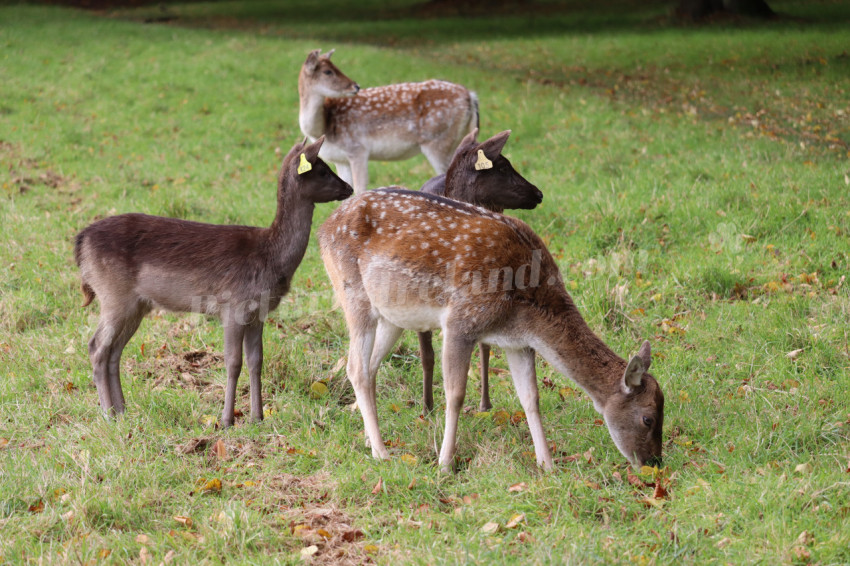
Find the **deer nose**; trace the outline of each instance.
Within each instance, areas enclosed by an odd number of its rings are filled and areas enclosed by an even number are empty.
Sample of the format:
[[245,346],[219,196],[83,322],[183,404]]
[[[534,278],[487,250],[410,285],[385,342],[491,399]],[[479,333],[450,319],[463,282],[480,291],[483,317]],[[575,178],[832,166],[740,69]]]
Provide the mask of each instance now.
[[538,204],[542,202],[543,198],[543,192],[536,188],[535,197]]
[[358,83],[354,83],[353,87],[354,93],[355,94],[357,94],[361,88]]

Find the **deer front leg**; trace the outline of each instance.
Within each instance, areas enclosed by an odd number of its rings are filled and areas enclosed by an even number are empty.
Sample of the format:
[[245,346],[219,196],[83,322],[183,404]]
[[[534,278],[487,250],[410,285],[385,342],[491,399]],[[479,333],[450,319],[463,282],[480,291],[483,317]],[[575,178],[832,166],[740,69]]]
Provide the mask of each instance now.
[[245,354],[245,358],[248,368],[250,384],[251,414],[253,422],[261,422],[263,419],[263,408],[261,379],[263,360],[263,344],[262,340],[263,330],[263,321],[257,320],[246,326],[243,339],[243,346]]
[[550,451],[545,436],[539,410],[539,397],[537,385],[535,363],[535,351],[529,348],[517,350],[507,350],[506,354],[512,378],[529,426],[534,446],[537,464],[550,472],[553,468],[553,463]]
[[88,344],[89,356],[93,371],[93,379],[98,395],[100,406],[104,416],[108,419],[113,415],[113,402],[110,389],[109,370],[109,359],[111,355],[111,348],[114,337],[114,332],[110,327],[103,313],[102,314],[95,332]]
[[444,332],[442,361],[444,390],[446,399],[446,412],[444,436],[438,462],[443,472],[450,472],[456,449],[456,440],[459,415],[462,409],[466,391],[467,377],[472,352],[475,342]]
[[356,194],[364,193],[368,187],[368,153],[363,152],[348,156],[351,169],[352,180],[351,184]]
[[234,424],[235,400],[237,384],[242,365],[242,353],[243,339],[246,327],[236,322],[225,323],[224,330],[224,354],[227,377],[224,408],[221,421],[223,427],[229,427]]
[[349,325],[350,333],[350,341],[349,356],[347,366],[347,374],[355,393],[357,404],[364,422],[365,436],[374,458],[383,459],[389,458],[389,454],[383,443],[378,425],[376,396],[375,377],[370,371],[370,362],[375,341],[376,323],[364,328],[357,325]]
[[126,408],[120,378],[120,361],[123,350],[138,328],[147,310],[137,304],[135,310],[129,308],[119,323],[120,328],[116,333],[109,356],[108,367],[109,390],[111,397],[113,409],[116,414],[122,414]]
[[481,412],[489,411],[492,407],[489,395],[489,366],[490,348],[487,344],[479,343],[480,360],[481,388],[480,410]]
[[426,413],[433,412],[433,376],[435,357],[434,359],[433,338],[433,333],[430,331],[418,333],[421,361],[423,369],[423,406]]

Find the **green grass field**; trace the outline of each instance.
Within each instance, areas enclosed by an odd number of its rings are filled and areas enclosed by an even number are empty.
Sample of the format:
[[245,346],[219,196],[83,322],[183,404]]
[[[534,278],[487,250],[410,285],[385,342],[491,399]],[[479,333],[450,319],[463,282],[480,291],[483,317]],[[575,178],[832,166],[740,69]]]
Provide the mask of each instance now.
[[[216,2],[88,13],[60,7],[0,4],[0,563],[67,564],[469,563],[492,564],[850,564],[850,281],[850,58],[846,34],[850,8],[839,1],[771,1],[787,18],[765,24],[736,20],[685,28],[669,21],[666,2],[617,2],[611,15],[582,1],[541,2],[537,15],[515,8],[472,19],[420,15],[410,0],[357,3]],[[539,209],[517,213],[542,236],[559,263],[569,290],[591,327],[621,356],[633,355],[643,338],[652,341],[654,373],[666,395],[664,469],[630,470],[584,394],[542,361],[538,365],[544,426],[557,458],[556,473],[541,473],[501,352],[495,351],[491,414],[477,414],[478,378],[469,379],[468,410],[461,418],[457,474],[438,473],[435,450],[443,435],[442,391],[437,388],[435,414],[421,416],[421,372],[414,335],[408,335],[379,372],[379,416],[393,459],[374,462],[363,444],[362,422],[339,362],[347,351],[347,332],[313,239],[290,293],[265,326],[264,423],[254,426],[245,416],[226,432],[215,427],[223,401],[222,332],[217,320],[160,313],[145,320],[121,361],[128,413],[111,423],[101,417],[86,352],[99,307],[84,308],[72,252],[74,234],[98,217],[133,211],[218,223],[269,225],[274,213],[275,174],[282,157],[297,140],[297,74],[307,52],[336,47],[335,63],[363,87],[435,77],[462,83],[479,94],[483,137],[512,128],[505,154],[546,195]],[[422,158],[370,166],[371,184],[417,187],[433,173]],[[335,209],[328,204],[317,207],[314,229]],[[236,406],[248,414],[246,374]],[[330,392],[311,398],[311,385],[322,379]]]

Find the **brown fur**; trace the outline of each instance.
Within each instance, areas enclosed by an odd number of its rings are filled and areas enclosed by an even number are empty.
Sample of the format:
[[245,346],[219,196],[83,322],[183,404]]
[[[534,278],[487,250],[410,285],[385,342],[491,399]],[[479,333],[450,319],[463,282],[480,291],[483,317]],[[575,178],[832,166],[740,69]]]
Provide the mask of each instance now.
[[[102,410],[107,414],[123,412],[124,402],[119,373],[120,354],[145,315],[154,308],[183,312],[199,312],[220,317],[225,327],[225,356],[228,378],[222,422],[225,427],[233,423],[236,382],[240,373],[244,346],[251,382],[252,418],[262,420],[260,377],[262,361],[262,328],[265,315],[276,307],[289,289],[292,276],[302,260],[308,242],[315,203],[343,199],[352,193],[351,187],[335,176],[317,156],[322,139],[311,145],[297,144],[284,159],[278,179],[277,212],[270,228],[210,224],[139,214],[125,214],[104,219],[90,225],[78,234],[75,245],[75,258],[80,270],[86,306],[97,295],[101,305],[101,315],[97,329],[88,346]],[[302,155],[312,164],[312,170],[300,176],[296,171]]]
[[656,381],[647,371],[650,359],[648,342],[628,363],[614,353],[589,329],[564,287],[558,268],[541,239],[523,222],[484,209],[430,195],[394,189],[385,189],[362,195],[342,205],[318,231],[323,259],[346,315],[351,341],[349,369],[374,456],[385,457],[374,408],[374,379],[378,363],[404,327],[422,332],[441,328],[444,335],[443,368],[447,405],[446,428],[439,464],[448,468],[453,456],[458,414],[465,394],[466,373],[473,345],[480,341],[505,348],[513,378],[531,429],[538,463],[550,469],[552,462],[539,415],[534,359],[534,349],[586,391],[603,417],[619,450],[635,464],[660,461],[664,398]]
[[[432,178],[421,187],[420,191],[484,207],[494,212],[501,212],[505,209],[534,209],[542,200],[542,193],[515,170],[508,159],[501,154],[511,130],[502,132],[479,144],[475,141],[478,133],[477,128],[462,140],[455,152],[447,173]],[[420,351],[423,367],[423,403],[427,412],[433,410],[433,376],[434,358],[431,332],[419,333]],[[482,343],[480,349],[481,398],[479,407],[482,412],[492,408],[489,395],[489,363],[490,347]],[[493,164],[492,168],[479,170],[475,167],[480,149]]]

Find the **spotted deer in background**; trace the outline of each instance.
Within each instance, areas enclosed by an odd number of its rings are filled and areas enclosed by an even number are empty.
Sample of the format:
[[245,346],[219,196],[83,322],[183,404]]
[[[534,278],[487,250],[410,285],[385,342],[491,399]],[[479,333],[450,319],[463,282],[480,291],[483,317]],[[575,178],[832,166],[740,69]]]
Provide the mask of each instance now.
[[661,461],[664,398],[659,384],[647,371],[651,362],[650,344],[646,341],[628,362],[615,354],[587,325],[566,290],[558,268],[541,239],[522,221],[467,204],[418,192],[387,188],[361,194],[340,206],[320,228],[318,234],[323,261],[345,315],[350,341],[347,374],[353,386],[373,457],[384,459],[389,456],[378,426],[375,378],[379,363],[390,350],[404,328],[422,332],[440,329],[443,334],[442,366],[446,404],[445,430],[438,463],[445,472],[452,468],[459,417],[463,404],[472,349],[478,341],[498,346],[505,350],[512,378],[529,425],[538,465],[548,470],[554,466],[540,417],[534,351],[583,388],[604,419],[615,445],[633,465],[655,464]]
[[446,173],[454,151],[464,136],[479,125],[478,102],[476,95],[462,86],[445,81],[431,80],[419,83],[403,83],[364,89],[341,72],[330,60],[333,50],[323,55],[316,49],[309,54],[300,72],[298,85],[300,101],[299,122],[302,132],[312,140],[325,134],[321,157],[335,164],[339,175],[353,186],[355,192],[362,193],[368,187],[368,162],[404,160],[422,153],[438,174]]

